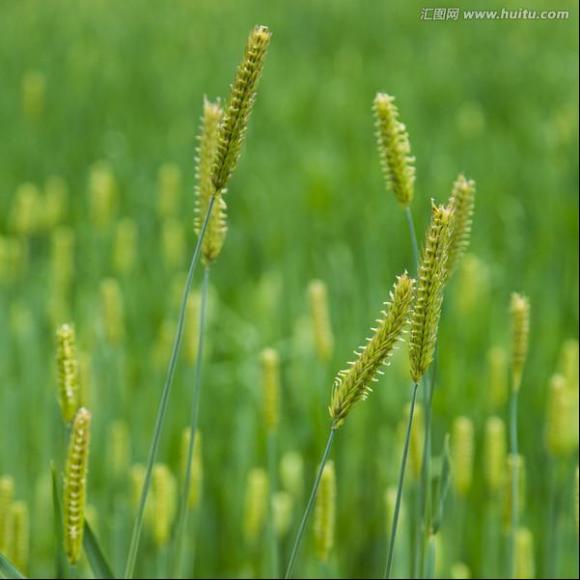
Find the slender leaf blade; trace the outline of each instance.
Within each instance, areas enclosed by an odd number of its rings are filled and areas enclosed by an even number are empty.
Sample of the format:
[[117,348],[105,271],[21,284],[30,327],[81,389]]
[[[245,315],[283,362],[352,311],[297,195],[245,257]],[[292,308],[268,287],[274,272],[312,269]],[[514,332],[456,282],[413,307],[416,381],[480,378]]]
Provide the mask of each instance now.
[[0,553],[0,577],[8,579],[21,579],[26,578],[7,557]]
[[84,550],[95,578],[108,580],[115,578],[111,568],[106,559],[96,537],[87,521],[85,520],[84,528],[83,543]]

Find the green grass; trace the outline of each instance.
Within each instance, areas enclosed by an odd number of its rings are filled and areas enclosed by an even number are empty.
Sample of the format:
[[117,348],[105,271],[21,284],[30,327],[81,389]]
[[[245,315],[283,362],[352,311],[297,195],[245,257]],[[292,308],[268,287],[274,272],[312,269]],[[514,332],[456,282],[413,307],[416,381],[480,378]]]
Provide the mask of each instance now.
[[[491,344],[509,345],[508,297],[513,290],[528,294],[532,307],[530,352],[519,403],[519,444],[527,462],[528,500],[521,521],[534,531],[538,574],[542,576],[549,479],[544,440],[545,394],[564,339],[578,336],[578,8],[568,0],[557,5],[572,12],[564,22],[422,22],[418,15],[424,2],[308,1],[277,3],[196,0],[149,5],[136,1],[39,2],[9,0],[0,5],[0,127],[0,235],[9,234],[9,213],[17,186],[28,181],[41,185],[49,175],[62,175],[69,187],[68,223],[77,240],[71,309],[81,348],[91,353],[93,433],[89,473],[89,503],[96,507],[99,522],[92,526],[117,575],[123,571],[133,519],[126,481],[113,490],[105,436],[113,419],[130,423],[132,462],[145,462],[166,364],[155,366],[153,354],[164,319],[175,319],[186,262],[172,270],[162,261],[155,175],[168,160],[181,166],[184,181],[180,215],[193,249],[193,157],[203,95],[225,97],[249,29],[256,23],[268,24],[273,37],[240,165],[228,189],[229,232],[224,250],[212,271],[200,428],[204,436],[204,486],[195,554],[196,575],[213,577],[268,573],[268,550],[251,550],[243,540],[244,483],[249,468],[267,465],[266,433],[261,419],[259,352],[270,345],[281,352],[283,392],[278,454],[297,449],[305,459],[305,488],[309,490],[328,428],[327,406],[333,377],[363,338],[396,273],[414,269],[405,216],[384,187],[375,145],[371,104],[378,89],[395,95],[417,159],[417,187],[413,210],[419,241],[428,222],[431,196],[443,202],[460,170],[477,181],[478,193],[471,250],[485,265],[482,283],[469,283],[460,272],[450,283],[441,326],[437,390],[434,397],[433,450],[439,453],[454,416],[471,416],[476,426],[476,470],[480,465],[487,397],[486,354]],[[55,574],[51,513],[50,462],[63,454],[54,366],[54,325],[47,312],[51,265],[49,237],[41,233],[30,240],[29,270],[12,285],[0,283],[0,473],[16,477],[16,495],[32,505],[30,576]],[[378,576],[384,568],[386,537],[384,490],[396,481],[400,456],[396,429],[409,395],[404,348],[365,405],[358,407],[342,430],[335,454],[338,499],[336,547],[328,569],[333,576]],[[99,303],[99,281],[112,274],[110,230],[97,235],[89,220],[87,186],[90,165],[102,159],[110,162],[119,183],[119,217],[133,217],[140,229],[136,272],[120,280],[125,304],[126,339],[119,349],[104,342]],[[318,363],[304,319],[308,314],[307,283],[317,277],[327,282],[336,347],[329,365]],[[159,457],[178,473],[181,430],[188,424],[192,373],[182,361],[177,370]],[[469,512],[462,557],[476,578],[484,563],[484,482],[479,476],[467,500]],[[560,577],[577,573],[577,544],[571,511],[574,458],[567,461],[560,531]],[[21,82],[27,71],[39,71],[46,79],[45,110],[35,121],[21,114]],[[455,520],[445,518],[442,532],[444,575],[457,558],[451,542]],[[137,572],[149,573],[159,565],[146,532]],[[303,505],[296,503],[293,526],[280,545],[281,568],[286,563]],[[305,537],[297,567],[304,572],[314,565],[312,541]],[[526,7],[552,6],[548,1],[530,0]]]

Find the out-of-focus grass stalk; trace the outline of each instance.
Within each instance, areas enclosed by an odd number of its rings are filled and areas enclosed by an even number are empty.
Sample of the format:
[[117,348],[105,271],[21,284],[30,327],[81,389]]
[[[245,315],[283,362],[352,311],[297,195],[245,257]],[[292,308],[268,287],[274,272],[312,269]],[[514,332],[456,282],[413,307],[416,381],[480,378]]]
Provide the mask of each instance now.
[[329,456],[332,446],[336,430],[335,428],[331,428],[318,470],[315,479],[311,493],[295,539],[288,565],[285,575],[285,579],[289,579],[292,574],[297,556],[307,523],[317,495],[323,471]]
[[[515,548],[516,536],[518,528],[519,512],[519,470],[514,466],[511,481],[511,492],[512,496],[511,509],[511,577],[515,578],[515,570],[516,566],[515,557]],[[518,406],[518,391],[514,388],[511,393],[510,404],[510,452],[513,457],[517,457],[519,453],[518,448],[517,424]]]
[[124,574],[124,578],[128,579],[133,577],[142,529],[146,503],[151,484],[151,475],[157,455],[162,430],[165,418],[176,365],[181,346],[187,301],[196,267],[199,260],[202,243],[216,198],[214,195],[209,202],[207,211],[194,250],[189,268],[181,302],[177,323],[177,327],[167,373],[158,408],[152,440],[148,456],[143,487],[136,518],[133,528],[127,561]]
[[418,387],[418,383],[414,383],[412,389],[411,402],[409,412],[409,417],[406,431],[401,464],[400,468],[397,492],[389,542],[386,566],[384,576],[385,579],[390,578],[393,560],[395,542],[401,502],[407,461],[408,457],[410,438]]
[[175,533],[174,576],[179,579],[182,569],[182,552],[189,511],[188,502],[191,483],[191,476],[195,442],[197,431],[199,412],[199,404],[202,380],[202,370],[204,350],[204,344],[210,271],[209,265],[205,266],[202,284],[196,360],[190,422],[190,434],[187,452],[186,468],[183,480],[183,485],[179,500],[179,508]]
[[269,516],[268,531],[270,543],[271,559],[271,570],[272,578],[279,578],[279,549],[275,526],[273,510],[273,499],[277,489],[277,441],[278,435],[277,430],[270,431],[267,436],[268,470],[268,476],[270,484],[269,491],[268,512]]

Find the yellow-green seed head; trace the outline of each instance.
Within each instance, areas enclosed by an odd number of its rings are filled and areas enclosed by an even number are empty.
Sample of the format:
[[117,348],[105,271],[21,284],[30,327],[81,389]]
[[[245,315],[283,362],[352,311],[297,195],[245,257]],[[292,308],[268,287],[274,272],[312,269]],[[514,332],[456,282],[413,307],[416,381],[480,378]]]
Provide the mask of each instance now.
[[187,246],[186,232],[183,224],[179,219],[169,218],[163,224],[161,234],[162,247],[164,262],[167,270],[172,271],[178,270],[182,268],[185,261]]
[[44,187],[43,215],[42,218],[45,228],[49,230],[62,223],[66,216],[68,201],[68,188],[65,180],[58,176],[51,176],[46,181]]
[[118,188],[115,176],[109,164],[105,162],[98,162],[92,166],[89,176],[89,200],[90,214],[93,225],[100,229],[104,228],[111,223],[116,212],[118,203]]
[[292,519],[294,506],[294,499],[288,492],[282,491],[277,491],[272,498],[272,516],[276,533],[279,538],[284,538],[288,532],[292,523]]
[[14,501],[10,507],[8,537],[8,557],[20,572],[26,573],[28,569],[29,557],[29,546],[30,542],[29,531],[29,513],[27,504],[23,501]]
[[113,253],[113,265],[115,272],[121,275],[126,275],[132,272],[135,266],[137,256],[138,230],[135,221],[130,218],[125,218],[117,223],[115,230],[114,246]]
[[73,420],[80,406],[79,397],[79,366],[76,349],[76,343],[75,332],[73,326],[68,324],[64,324],[57,328],[56,339],[56,359],[58,375],[59,397],[59,401],[63,418],[65,422],[69,423]]
[[450,577],[454,580],[467,580],[471,579],[471,572],[469,568],[465,563],[461,562],[455,562],[451,567],[451,573]]
[[509,378],[508,357],[504,348],[496,346],[490,349],[487,354],[488,372],[488,388],[490,408],[494,411],[498,411],[503,409],[507,400],[509,391]]
[[8,539],[7,535],[10,510],[14,496],[14,480],[12,476],[3,475],[5,476],[0,477],[0,553],[7,553],[7,545]]
[[219,103],[213,103],[204,98],[204,104],[198,141],[196,175],[197,181],[196,190],[195,227],[196,234],[199,235],[212,198],[215,197],[214,205],[208,223],[202,246],[202,258],[206,265],[214,261],[220,253],[224,243],[227,231],[226,204],[222,196],[225,191],[215,189],[212,179],[212,173],[215,165],[223,111]]
[[[131,492],[131,503],[132,509],[136,512],[138,508],[145,479],[146,470],[142,464],[135,464],[130,467],[129,476]],[[149,506],[151,502],[149,501],[147,505]]]
[[552,377],[550,381],[547,400],[546,439],[547,448],[552,455],[558,457],[565,457],[573,452],[577,447],[578,435],[576,419],[577,411],[574,401],[574,391],[567,386],[566,378],[562,375],[557,374]]
[[[203,482],[202,440],[201,435],[198,429],[195,436],[191,468],[190,485],[188,499],[188,508],[191,510],[195,509],[199,504],[202,492]],[[182,437],[181,462],[181,478],[185,479],[189,449],[191,429],[187,428],[183,430]]]
[[74,263],[75,235],[73,229],[67,226],[61,226],[54,230],[51,239],[51,264],[53,283],[56,291],[63,292],[67,290],[73,279],[74,273]]
[[380,372],[381,367],[388,362],[397,345],[401,340],[408,318],[410,307],[414,297],[415,281],[404,274],[398,277],[390,294],[390,301],[385,303],[386,308],[381,312],[381,317],[377,319],[377,327],[372,329],[374,334],[368,340],[367,344],[354,353],[357,355],[356,361],[350,363],[350,368],[339,372],[335,380],[332,392],[329,412],[332,419],[332,428],[336,429],[341,426],[354,405],[359,401],[366,399],[371,390],[371,386]]
[[39,228],[42,215],[42,206],[40,193],[36,185],[29,183],[24,183],[17,188],[14,198],[9,218],[10,228],[15,234],[26,236],[30,236],[36,233]]
[[334,339],[330,319],[326,284],[320,280],[314,280],[309,284],[308,291],[314,338],[314,342],[317,354],[321,361],[326,362],[332,357],[334,344]]
[[535,571],[534,542],[532,533],[528,528],[520,527],[515,534],[514,557],[514,565],[515,573],[514,577],[520,579],[532,579],[536,578]]
[[168,543],[176,508],[176,482],[169,468],[164,464],[155,464],[152,473],[151,502],[152,508],[151,510],[153,539],[158,547],[164,546]]
[[399,121],[399,113],[393,97],[384,93],[377,93],[374,102],[374,111],[377,141],[381,163],[387,187],[391,189],[399,203],[406,208],[411,205],[414,193],[415,171],[414,165],[415,159],[411,154],[409,138],[405,125]]
[[262,377],[263,401],[263,410],[266,429],[270,432],[277,430],[279,421],[280,387],[280,365],[278,352],[271,348],[267,348],[262,351],[261,355]]
[[87,476],[89,453],[89,449],[91,414],[86,408],[80,408],[76,414],[73,421],[64,475],[64,534],[65,550],[70,564],[75,564],[79,561],[82,551],[85,511]]
[[451,230],[448,261],[447,262],[447,270],[448,276],[452,274],[466,251],[469,244],[471,232],[475,198],[475,182],[472,180],[468,180],[461,174],[454,183],[451,196],[449,202],[449,206],[453,211],[453,217]]
[[109,464],[114,478],[118,480],[125,479],[129,465],[130,457],[131,453],[130,448],[130,438],[128,424],[122,420],[116,420],[110,425],[108,450]]
[[212,181],[216,192],[222,192],[226,186],[237,164],[247,127],[249,117],[255,101],[257,85],[261,74],[266,53],[271,37],[270,31],[264,26],[255,26],[249,36],[242,61],[239,66],[232,86],[230,95],[220,127],[217,151],[212,173]]
[[106,340],[112,345],[117,345],[121,343],[125,335],[124,310],[122,291],[117,280],[113,278],[107,278],[102,281],[100,287],[103,329]]
[[506,433],[506,429],[504,421],[498,417],[491,417],[486,420],[485,429],[484,454],[484,473],[489,492],[494,495],[501,491],[505,475],[505,467],[507,454]]
[[44,74],[38,71],[27,71],[22,79],[21,90],[21,104],[23,113],[28,119],[35,120],[42,116],[45,106],[46,78]]
[[520,389],[524,367],[526,361],[528,350],[530,315],[530,306],[527,298],[517,293],[513,293],[511,299],[512,337],[512,388],[517,391]]
[[315,548],[316,554],[320,561],[327,562],[334,543],[336,511],[336,481],[334,465],[331,460],[324,466],[319,491],[316,502],[314,517],[314,528]]
[[457,280],[455,292],[455,302],[458,315],[465,317],[471,317],[476,312],[487,305],[490,294],[490,270],[486,263],[478,257],[468,252],[461,260],[458,264]]
[[158,208],[159,216],[163,219],[175,217],[179,216],[182,186],[182,172],[178,165],[171,163],[165,163],[160,168],[158,174]]
[[250,544],[255,543],[263,530],[268,508],[269,488],[268,478],[266,472],[260,468],[254,468],[248,473],[245,503],[244,528],[244,534],[246,541]]
[[79,380],[80,384],[79,391],[79,405],[81,406],[90,407],[91,399],[92,375],[92,362],[91,355],[87,352],[81,351],[79,354]]
[[579,344],[577,339],[569,339],[564,342],[561,350],[559,367],[561,372],[566,379],[568,388],[578,390],[579,380]]
[[457,417],[453,423],[451,441],[451,461],[453,472],[453,481],[454,487],[457,493],[462,496],[466,496],[471,488],[473,476],[474,450],[474,431],[473,422],[468,417]]
[[280,463],[280,473],[282,485],[286,491],[292,495],[295,500],[300,501],[302,497],[304,488],[304,463],[301,455],[297,452],[293,451],[288,451],[282,457]]
[[411,318],[410,344],[409,353],[410,357],[411,377],[415,384],[419,382],[429,367],[432,361],[437,338],[438,326],[441,313],[446,276],[452,216],[452,209],[433,204],[431,222],[427,235],[420,266],[416,300]]

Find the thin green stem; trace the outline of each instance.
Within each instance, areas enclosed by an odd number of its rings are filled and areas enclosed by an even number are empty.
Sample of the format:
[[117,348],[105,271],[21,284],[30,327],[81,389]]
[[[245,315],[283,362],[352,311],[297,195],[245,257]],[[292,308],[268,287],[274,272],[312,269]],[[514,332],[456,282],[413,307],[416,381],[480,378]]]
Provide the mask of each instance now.
[[410,207],[406,206],[405,209],[405,214],[407,222],[412,246],[413,254],[414,265],[417,273],[419,269],[420,255],[419,248],[412,213]]
[[512,487],[511,492],[512,496],[511,507],[511,577],[515,579],[516,575],[515,547],[516,541],[516,535],[518,530],[519,510],[519,467],[517,463],[518,449],[518,429],[517,425],[518,413],[518,391],[514,388],[512,391],[510,405],[510,449],[512,457]]
[[273,504],[273,499],[277,489],[277,431],[272,431],[268,433],[268,467],[270,487],[269,516],[269,530],[271,547],[271,578],[279,578],[279,552],[274,519]]
[[386,579],[390,578],[393,560],[395,543],[400,509],[403,491],[404,481],[408,456],[414,411],[417,397],[418,383],[414,383],[412,389],[411,402],[408,421],[405,438],[402,458],[399,476],[395,506],[389,542],[384,578]]
[[195,371],[193,389],[190,424],[190,435],[188,445],[186,466],[179,503],[179,511],[174,541],[175,552],[174,557],[175,577],[180,577],[182,565],[182,556],[183,544],[189,511],[188,506],[188,500],[191,482],[191,475],[198,421],[202,380],[202,373],[204,350],[208,293],[210,274],[209,266],[205,266],[201,291],[201,298]]
[[193,253],[183,293],[178,317],[176,333],[166,376],[157,412],[153,436],[148,456],[143,486],[136,518],[133,528],[124,576],[125,580],[133,577],[140,540],[143,524],[146,503],[151,483],[152,470],[156,459],[167,409],[169,397],[182,340],[186,307],[190,289],[194,274],[199,258],[202,244],[215,200],[214,195],[209,202],[207,211]]
[[335,434],[335,429],[331,428],[324,452],[317,472],[312,490],[303,516],[296,537],[292,550],[288,566],[285,575],[285,579],[289,579],[291,576],[302,539],[306,526],[316,498],[322,475],[324,467],[327,461],[331,449]]

